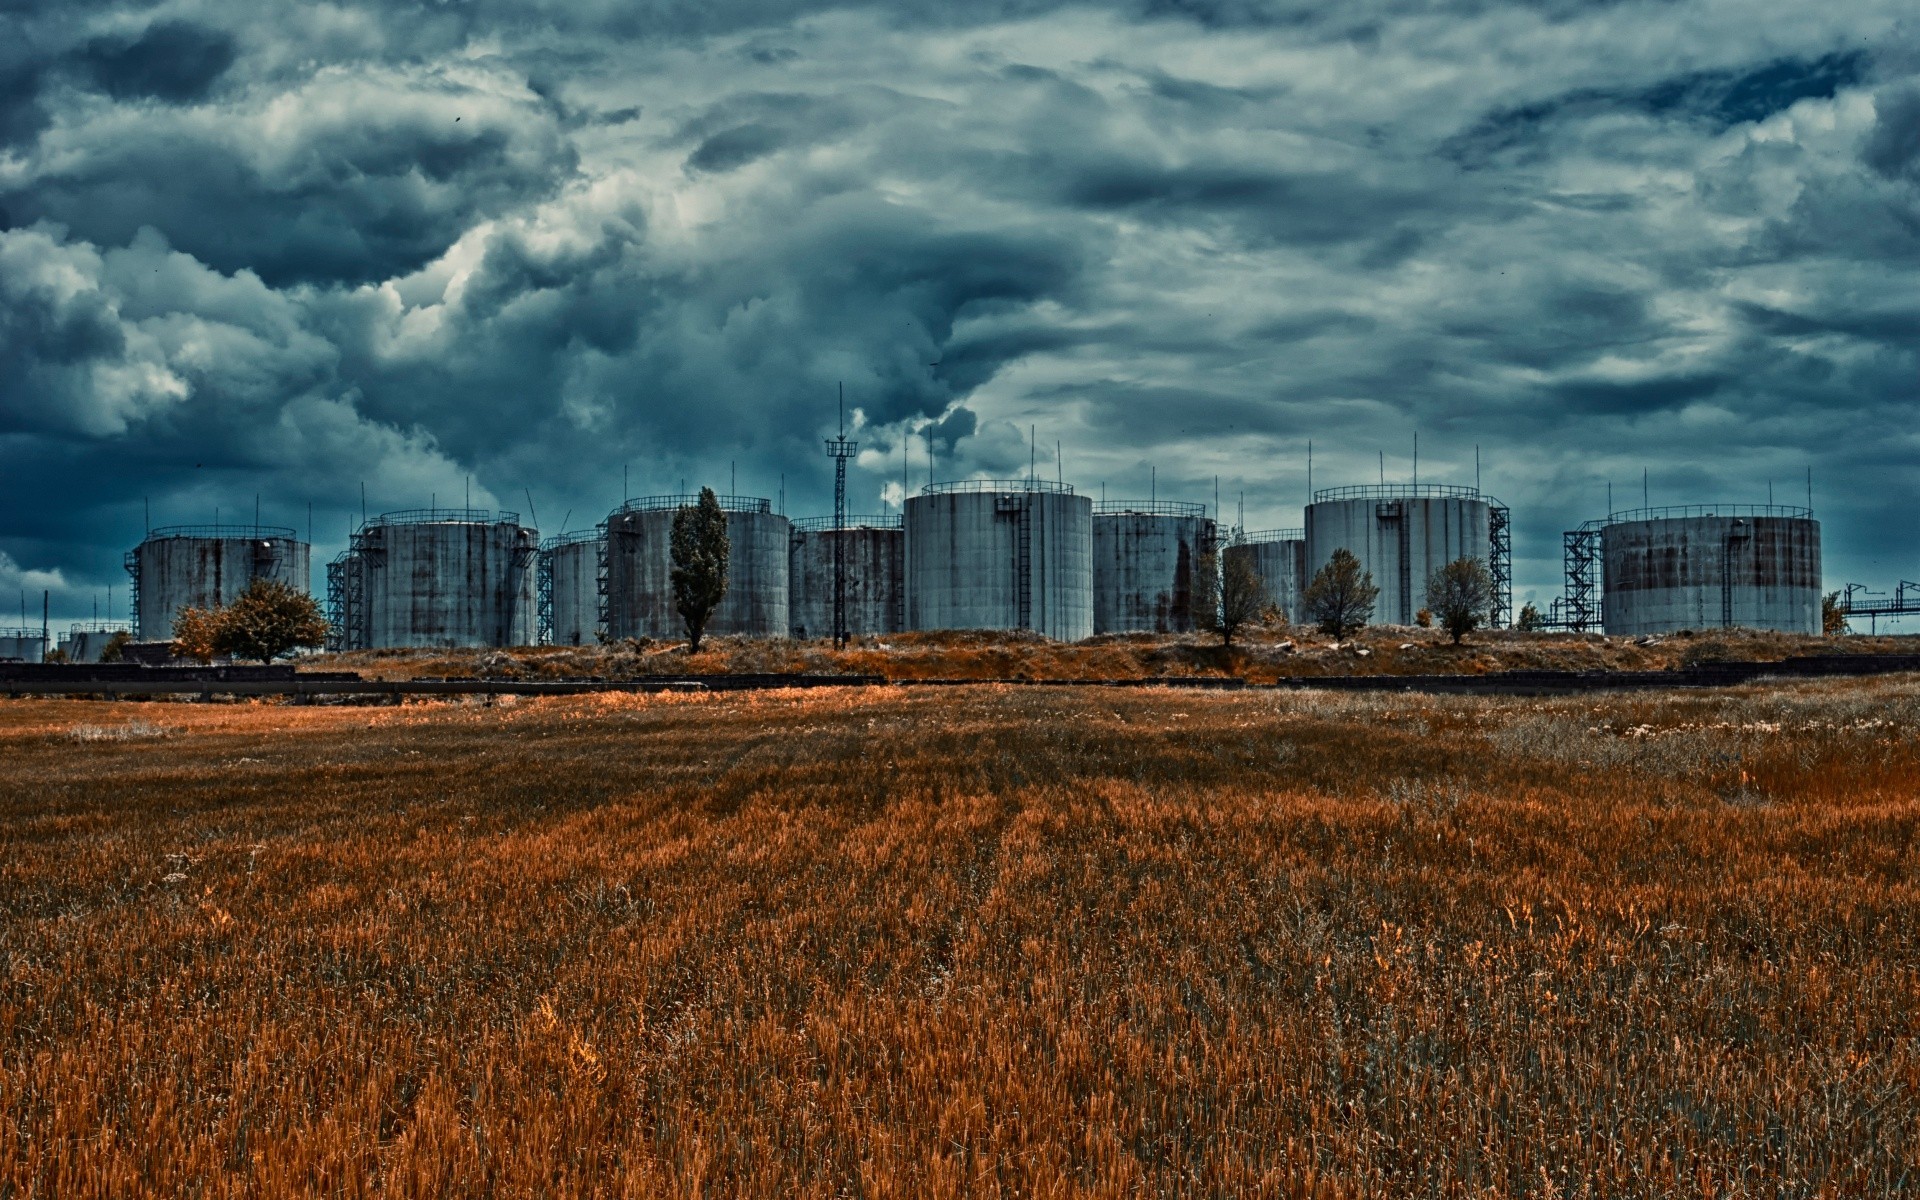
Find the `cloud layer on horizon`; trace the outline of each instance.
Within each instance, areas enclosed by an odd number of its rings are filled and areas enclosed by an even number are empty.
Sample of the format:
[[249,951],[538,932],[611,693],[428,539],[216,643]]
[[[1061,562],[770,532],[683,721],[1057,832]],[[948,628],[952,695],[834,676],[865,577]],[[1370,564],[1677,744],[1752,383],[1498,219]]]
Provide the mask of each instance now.
[[364,482],[376,510],[462,494],[582,527],[632,492],[729,481],[811,513],[828,503],[831,473],[820,447],[842,382],[863,444],[853,507],[870,510],[925,480],[928,425],[941,477],[1025,473],[1036,427],[1041,470],[1117,497],[1146,489],[1245,506],[1253,525],[1297,524],[1311,439],[1316,486],[1404,476],[1417,429],[1423,480],[1471,481],[1477,446],[1487,487],[1514,508],[1519,594],[1556,592],[1560,531],[1604,509],[1607,480],[1670,502],[1798,498],[1812,466],[1831,580],[1890,582],[1915,566],[1907,516],[1920,317],[1920,80],[1902,4],[1872,0],[1821,9],[1697,0],[1311,4],[1244,0],[1067,5],[735,4],[104,2],[13,7],[0,73],[0,590],[50,586],[70,619],[111,583],[149,497],[157,524],[252,508],[299,526],[313,505],[321,557],[337,546]]

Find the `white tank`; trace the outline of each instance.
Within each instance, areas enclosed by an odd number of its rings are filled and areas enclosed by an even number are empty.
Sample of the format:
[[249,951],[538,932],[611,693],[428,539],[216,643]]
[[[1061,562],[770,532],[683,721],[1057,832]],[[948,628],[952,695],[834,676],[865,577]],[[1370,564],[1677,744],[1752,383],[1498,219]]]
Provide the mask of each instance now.
[[310,591],[310,546],[288,527],[212,525],[167,527],[151,530],[141,544],[126,555],[125,565],[132,579],[135,640],[145,642],[171,640],[173,616],[183,607],[210,608],[232,603],[256,577],[278,580],[304,594]]
[[[643,637],[672,640],[686,637],[685,623],[674,602],[671,578],[671,528],[678,509],[699,504],[698,494],[653,496],[631,500],[609,515],[606,525],[607,557],[606,630],[611,638]],[[709,636],[787,637],[789,629],[788,519],[774,512],[765,498],[718,496],[726,518],[730,546],[727,589],[703,631]]]
[[334,645],[346,649],[401,647],[502,647],[534,644],[537,628],[535,565],[538,531],[520,524],[517,513],[435,508],[385,513],[370,520],[354,534],[352,545],[328,570],[330,620],[336,624]]
[[1224,548],[1223,558],[1229,562],[1243,555],[1251,562],[1254,574],[1260,578],[1270,600],[1291,624],[1304,622],[1302,596],[1308,579],[1306,571],[1307,553],[1304,529],[1283,529],[1248,532]]
[[1372,620],[1375,624],[1412,625],[1424,604],[1426,583],[1434,571],[1462,557],[1477,558],[1492,571],[1491,504],[1476,488],[1424,485],[1371,485],[1319,490],[1306,511],[1306,581],[1342,547],[1354,554],[1379,591]]
[[117,635],[132,632],[123,624],[115,622],[90,625],[73,625],[60,645],[70,663],[99,663],[108,644]]
[[852,635],[894,633],[904,627],[904,533],[899,515],[847,516],[844,528],[836,531],[832,516],[793,521],[789,555],[789,618],[791,635],[796,638],[830,638],[834,633],[834,544],[842,546],[847,630]]
[[542,642],[555,645],[592,645],[598,642],[602,626],[599,570],[605,534],[597,529],[559,535],[542,543],[539,580]]
[[1638,635],[1733,627],[1806,634],[1821,633],[1822,579],[1820,529],[1808,508],[1740,504],[1656,507],[1613,514],[1601,531],[1603,629],[1609,635]]
[[21,628],[17,629],[0,629],[0,662],[26,662],[37,663],[45,661],[46,639],[39,628]]
[[1058,640],[1079,640],[1093,632],[1092,504],[1067,485],[1035,480],[976,480],[928,485],[905,503],[905,538],[908,627],[916,630],[1029,629]]
[[1093,633],[1130,632],[1190,632],[1196,627],[1195,586],[1206,555],[1212,550],[1217,532],[1204,504],[1151,501],[1102,501],[1092,506]]

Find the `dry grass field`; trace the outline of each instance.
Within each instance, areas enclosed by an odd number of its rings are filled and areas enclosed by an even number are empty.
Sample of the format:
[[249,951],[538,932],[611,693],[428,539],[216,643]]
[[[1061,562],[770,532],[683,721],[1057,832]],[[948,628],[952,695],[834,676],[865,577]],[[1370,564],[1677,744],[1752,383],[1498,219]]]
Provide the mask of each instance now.
[[370,708],[16,701],[0,713],[0,1197],[263,1196],[1889,1196],[1920,1186],[1920,681],[1887,679],[1722,692],[1553,700],[1002,687],[568,699]]

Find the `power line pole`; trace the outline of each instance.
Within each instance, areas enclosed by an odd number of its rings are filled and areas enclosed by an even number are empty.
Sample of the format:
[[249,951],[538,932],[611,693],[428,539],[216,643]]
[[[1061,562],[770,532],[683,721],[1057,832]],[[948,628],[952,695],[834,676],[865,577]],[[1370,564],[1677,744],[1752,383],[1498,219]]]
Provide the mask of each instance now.
[[833,549],[834,593],[833,638],[837,650],[845,647],[849,640],[846,610],[845,532],[846,516],[846,463],[857,453],[857,444],[845,438],[844,403],[844,385],[840,384],[839,436],[826,440],[827,451],[835,461],[835,503]]

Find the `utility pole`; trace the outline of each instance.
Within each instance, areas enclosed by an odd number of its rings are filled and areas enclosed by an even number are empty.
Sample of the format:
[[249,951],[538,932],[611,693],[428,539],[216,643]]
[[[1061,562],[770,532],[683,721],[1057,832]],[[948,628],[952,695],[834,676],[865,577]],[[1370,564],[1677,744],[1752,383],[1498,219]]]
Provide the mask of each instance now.
[[844,648],[849,640],[846,610],[845,530],[846,518],[846,463],[857,453],[857,444],[845,438],[844,405],[844,385],[840,384],[839,435],[826,441],[827,451],[835,461],[835,500],[833,550],[834,594],[833,637],[836,650]]

